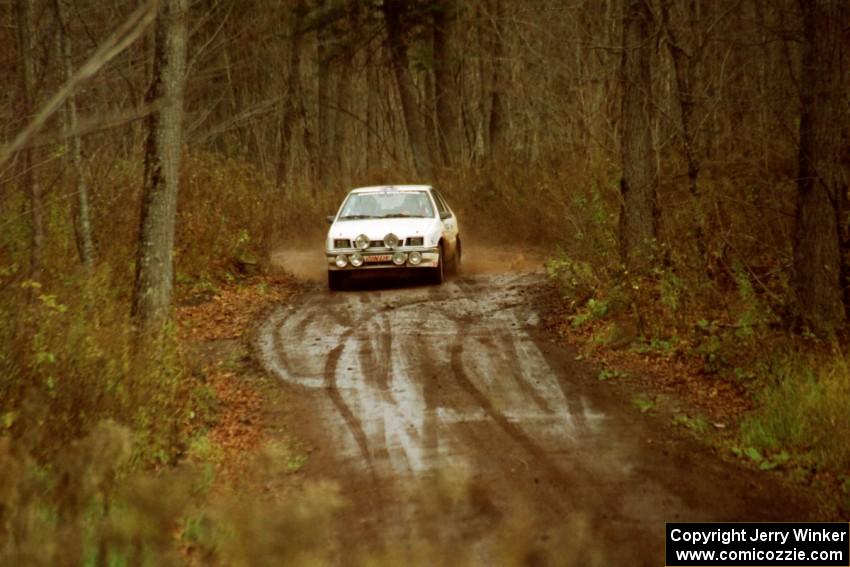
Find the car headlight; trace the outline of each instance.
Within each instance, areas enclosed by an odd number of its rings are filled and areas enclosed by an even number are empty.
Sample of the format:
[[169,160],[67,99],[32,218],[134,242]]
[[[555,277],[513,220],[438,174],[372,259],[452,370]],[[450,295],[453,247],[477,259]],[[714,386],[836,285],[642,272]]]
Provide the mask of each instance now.
[[395,248],[399,245],[400,241],[397,235],[392,233],[388,233],[384,238],[384,245],[390,248]]
[[370,241],[369,237],[364,234],[360,234],[362,235],[357,236],[355,240],[355,247],[360,250],[364,250],[369,247]]
[[359,267],[363,265],[364,261],[363,256],[359,253],[355,253],[350,256],[349,261],[353,267]]
[[333,242],[334,248],[350,248],[351,244],[350,245],[350,240],[346,239],[334,239]]
[[407,245],[410,246],[422,246],[424,242],[424,241],[423,237],[419,236],[421,237],[409,237],[407,240]]
[[408,260],[410,264],[415,266],[420,264],[422,260],[422,254],[417,251],[416,251],[409,253]]
[[348,258],[344,255],[338,255],[335,259],[335,263],[337,267],[342,268],[346,267],[348,263]]
[[395,252],[392,257],[392,260],[395,265],[400,266],[404,264],[407,258],[406,254],[402,252]]

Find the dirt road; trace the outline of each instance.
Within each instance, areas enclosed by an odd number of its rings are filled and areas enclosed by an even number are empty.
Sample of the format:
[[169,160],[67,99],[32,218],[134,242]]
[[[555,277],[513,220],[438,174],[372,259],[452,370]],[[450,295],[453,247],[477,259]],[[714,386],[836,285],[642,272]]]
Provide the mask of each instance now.
[[593,370],[575,361],[575,354],[546,340],[537,328],[547,300],[540,295],[544,276],[531,270],[511,273],[464,274],[441,286],[413,286],[382,282],[346,292],[329,293],[319,283],[296,304],[275,311],[261,327],[257,346],[266,369],[285,382],[290,426],[314,448],[306,473],[336,479],[350,503],[346,536],[356,545],[400,547],[410,552],[424,546],[441,549],[441,562],[460,552],[473,563],[496,565],[512,562],[534,565],[589,564],[662,565],[664,521],[802,519],[807,515],[801,499],[782,491],[769,478],[723,462],[695,441],[675,431],[662,417],[642,414],[607,385],[596,380]]

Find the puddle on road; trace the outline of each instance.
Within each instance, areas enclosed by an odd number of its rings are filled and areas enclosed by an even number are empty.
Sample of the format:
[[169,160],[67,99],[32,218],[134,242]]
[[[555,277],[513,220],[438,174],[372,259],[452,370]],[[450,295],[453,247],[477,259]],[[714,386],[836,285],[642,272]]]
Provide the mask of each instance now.
[[561,453],[575,446],[582,436],[590,435],[603,416],[591,410],[582,398],[565,391],[555,372],[525,329],[535,316],[524,307],[523,285],[488,276],[475,283],[449,283],[444,285],[373,292],[333,294],[319,292],[309,295],[301,305],[288,307],[272,315],[261,330],[259,347],[267,369],[289,383],[313,389],[328,426],[336,428],[337,453],[365,467],[395,475],[415,475],[454,466],[466,466],[464,461],[482,451],[463,435],[470,426],[496,427],[505,441],[533,445],[542,452]]

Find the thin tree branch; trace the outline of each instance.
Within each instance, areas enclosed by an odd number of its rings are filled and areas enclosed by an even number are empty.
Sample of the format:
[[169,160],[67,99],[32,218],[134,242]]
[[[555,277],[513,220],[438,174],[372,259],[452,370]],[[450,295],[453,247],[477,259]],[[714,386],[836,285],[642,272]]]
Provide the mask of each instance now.
[[11,143],[0,149],[0,166],[6,163],[11,156],[25,147],[33,137],[44,125],[47,121],[65,102],[83,82],[95,75],[102,67],[132,44],[156,18],[158,0],[150,0],[133,12],[127,19],[95,52],[47,102],[30,122],[16,137]]

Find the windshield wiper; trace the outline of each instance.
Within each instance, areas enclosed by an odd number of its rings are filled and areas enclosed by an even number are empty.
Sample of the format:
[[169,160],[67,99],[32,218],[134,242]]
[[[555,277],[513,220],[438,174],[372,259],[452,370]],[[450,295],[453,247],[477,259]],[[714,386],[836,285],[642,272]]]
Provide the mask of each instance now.
[[403,213],[393,213],[385,215],[384,215],[378,218],[410,218],[419,217],[419,215],[415,215]]
[[350,215],[342,216],[338,219],[341,220],[359,220],[364,219],[379,218],[372,215],[367,215],[359,214],[357,215]]

